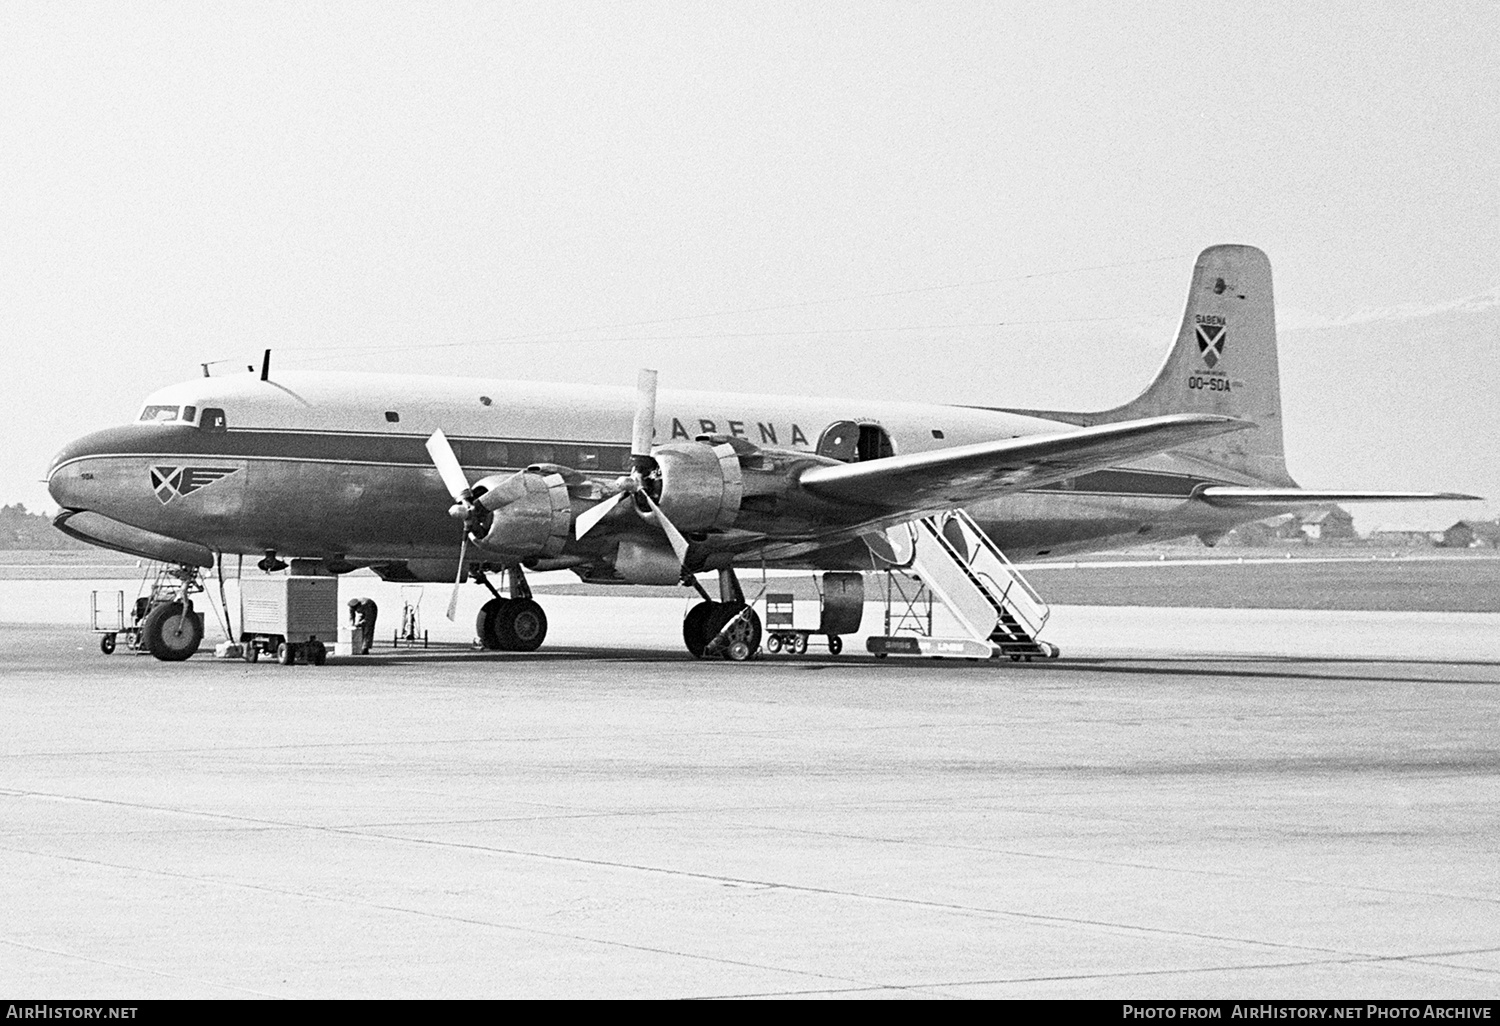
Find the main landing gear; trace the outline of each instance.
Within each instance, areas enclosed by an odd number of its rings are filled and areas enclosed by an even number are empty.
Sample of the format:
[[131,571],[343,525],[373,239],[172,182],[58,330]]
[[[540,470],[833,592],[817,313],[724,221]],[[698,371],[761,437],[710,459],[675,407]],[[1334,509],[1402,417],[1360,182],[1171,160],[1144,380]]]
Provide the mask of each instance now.
[[475,578],[495,596],[482,606],[476,618],[476,634],[480,644],[485,650],[530,652],[539,648],[545,639],[548,625],[546,616],[541,606],[534,600],[521,568],[517,566],[506,570],[510,598],[502,597],[482,571],[474,573]]
[[747,660],[759,651],[762,634],[760,617],[745,601],[742,589],[732,570],[720,570],[719,575],[721,601],[713,601],[695,578],[689,576],[688,581],[705,599],[690,609],[683,622],[683,636],[686,647],[695,658],[720,657],[735,661]]

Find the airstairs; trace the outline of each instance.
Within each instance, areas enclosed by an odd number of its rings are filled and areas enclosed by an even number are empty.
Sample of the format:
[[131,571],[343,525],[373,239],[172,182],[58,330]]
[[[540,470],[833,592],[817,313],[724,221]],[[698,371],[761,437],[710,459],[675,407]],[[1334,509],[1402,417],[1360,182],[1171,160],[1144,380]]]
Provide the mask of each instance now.
[[887,636],[870,638],[870,650],[878,655],[900,654],[1009,656],[1013,659],[1053,658],[1059,654],[1055,645],[1037,639],[1051,614],[1048,605],[1008,559],[967,513],[960,508],[892,527],[884,535],[898,566],[914,576],[945,606],[966,637],[946,639],[932,637],[930,614],[926,619],[926,630],[911,627],[911,597],[901,594],[909,608],[896,621],[911,633],[902,634],[902,626],[893,627],[889,601],[887,612]]

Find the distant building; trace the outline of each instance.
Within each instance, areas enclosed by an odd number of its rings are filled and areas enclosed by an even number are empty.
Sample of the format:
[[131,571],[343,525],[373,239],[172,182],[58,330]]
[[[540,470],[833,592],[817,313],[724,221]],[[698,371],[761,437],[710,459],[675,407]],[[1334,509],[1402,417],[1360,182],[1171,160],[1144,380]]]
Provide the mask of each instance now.
[[1351,540],[1357,537],[1354,527],[1352,515],[1339,506],[1334,506],[1305,515],[1300,518],[1300,529],[1310,540],[1319,541]]
[[1488,521],[1459,521],[1442,532],[1440,545],[1447,548],[1500,547],[1500,522]]
[[1227,544],[1254,547],[1266,546],[1286,541],[1302,541],[1306,539],[1299,518],[1293,514],[1284,514],[1280,516],[1237,526],[1224,536]]
[[1370,543],[1383,547],[1427,547],[1439,544],[1443,537],[1443,532],[1423,528],[1400,526],[1398,527],[1383,527],[1372,531],[1368,537]]

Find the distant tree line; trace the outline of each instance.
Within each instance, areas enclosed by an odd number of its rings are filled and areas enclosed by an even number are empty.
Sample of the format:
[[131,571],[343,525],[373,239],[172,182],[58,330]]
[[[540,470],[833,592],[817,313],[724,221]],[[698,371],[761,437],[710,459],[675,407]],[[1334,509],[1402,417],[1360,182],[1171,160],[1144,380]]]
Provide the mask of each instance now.
[[0,550],[51,550],[88,548],[85,544],[67,536],[52,526],[51,519],[45,515],[29,513],[23,504],[0,506]]

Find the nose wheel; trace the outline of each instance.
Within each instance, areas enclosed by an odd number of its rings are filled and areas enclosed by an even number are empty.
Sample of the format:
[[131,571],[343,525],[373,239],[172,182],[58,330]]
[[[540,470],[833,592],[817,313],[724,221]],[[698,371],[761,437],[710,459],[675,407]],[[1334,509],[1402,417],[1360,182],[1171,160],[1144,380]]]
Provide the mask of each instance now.
[[152,609],[141,622],[141,638],[144,647],[160,661],[184,661],[197,651],[202,640],[204,628],[202,618],[190,606],[180,602],[163,602]]

